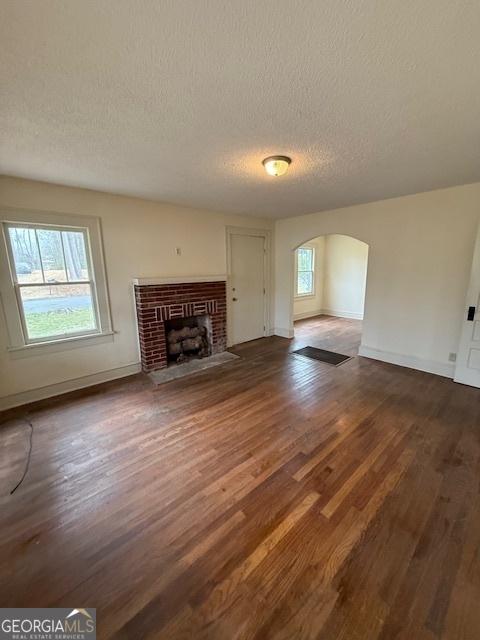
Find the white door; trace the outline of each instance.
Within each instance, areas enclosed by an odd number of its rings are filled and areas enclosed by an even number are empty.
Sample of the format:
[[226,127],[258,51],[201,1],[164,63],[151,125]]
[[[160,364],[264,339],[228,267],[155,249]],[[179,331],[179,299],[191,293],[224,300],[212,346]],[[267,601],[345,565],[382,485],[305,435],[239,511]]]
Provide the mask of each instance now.
[[480,388],[480,228],[479,226],[473,260],[470,282],[466,300],[464,321],[459,349],[457,355],[457,361],[454,381]]
[[265,238],[261,236],[233,234],[230,237],[230,298],[232,341],[236,344],[259,338],[265,335]]

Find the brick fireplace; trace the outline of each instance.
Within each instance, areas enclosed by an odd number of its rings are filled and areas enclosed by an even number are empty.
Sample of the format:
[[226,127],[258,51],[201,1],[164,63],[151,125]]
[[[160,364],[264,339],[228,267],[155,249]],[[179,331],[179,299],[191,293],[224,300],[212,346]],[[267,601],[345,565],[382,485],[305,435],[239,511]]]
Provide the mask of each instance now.
[[209,328],[210,354],[220,353],[226,349],[226,278],[222,275],[202,278],[189,278],[149,279],[138,279],[134,281],[135,297],[142,367],[143,371],[148,372],[166,367],[168,363],[167,348],[166,323],[173,320],[198,316],[207,317]]

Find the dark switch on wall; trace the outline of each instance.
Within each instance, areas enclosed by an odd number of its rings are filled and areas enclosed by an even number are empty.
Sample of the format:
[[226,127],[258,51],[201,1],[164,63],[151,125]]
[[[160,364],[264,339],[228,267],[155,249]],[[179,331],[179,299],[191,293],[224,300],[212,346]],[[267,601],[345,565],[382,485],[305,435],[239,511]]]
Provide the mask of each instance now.
[[472,306],[470,306],[468,310],[467,320],[469,321],[473,321],[475,316],[476,307]]

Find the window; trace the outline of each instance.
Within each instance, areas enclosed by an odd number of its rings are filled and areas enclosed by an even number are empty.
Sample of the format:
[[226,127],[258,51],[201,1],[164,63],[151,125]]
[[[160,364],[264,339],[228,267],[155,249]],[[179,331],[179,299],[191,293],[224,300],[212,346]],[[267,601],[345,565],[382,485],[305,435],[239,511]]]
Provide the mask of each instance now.
[[314,272],[315,268],[314,264],[315,260],[314,247],[300,247],[295,251],[296,259],[296,272],[295,295],[298,297],[314,295]]
[[[83,226],[64,225],[15,220],[3,221],[6,259],[10,274],[9,290],[5,296],[5,283],[2,279],[2,294],[10,334],[14,336],[12,347],[30,346],[35,344],[96,335],[108,332],[111,328],[101,252],[98,223],[94,219],[86,218]],[[53,214],[45,218],[59,218]]]

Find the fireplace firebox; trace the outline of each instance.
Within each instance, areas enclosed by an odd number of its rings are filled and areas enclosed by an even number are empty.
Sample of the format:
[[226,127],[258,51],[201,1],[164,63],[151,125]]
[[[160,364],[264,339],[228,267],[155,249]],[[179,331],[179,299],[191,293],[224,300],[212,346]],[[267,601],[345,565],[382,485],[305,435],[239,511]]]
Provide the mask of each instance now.
[[170,320],[165,322],[166,341],[167,351],[167,362],[172,362],[181,363],[189,360],[193,358],[203,358],[209,356],[211,353],[210,345],[211,341],[211,326],[210,317],[206,315]]

